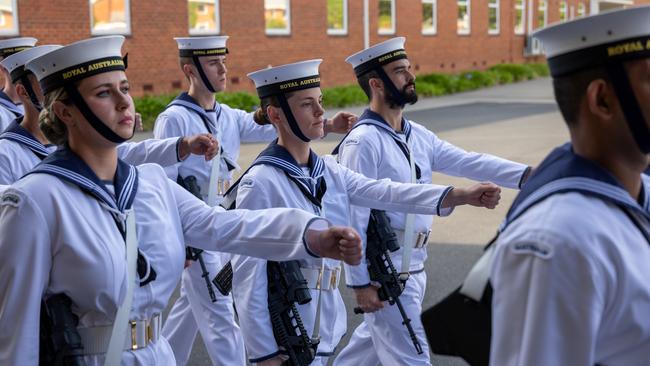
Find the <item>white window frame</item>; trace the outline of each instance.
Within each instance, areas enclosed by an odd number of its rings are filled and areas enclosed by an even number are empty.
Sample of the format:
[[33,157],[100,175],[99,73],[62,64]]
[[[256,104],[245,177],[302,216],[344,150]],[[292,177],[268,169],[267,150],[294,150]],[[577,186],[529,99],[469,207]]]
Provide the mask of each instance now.
[[215,8],[215,29],[213,30],[205,29],[207,30],[189,28],[189,23],[188,26],[189,30],[188,31],[190,36],[199,35],[217,35],[221,33],[220,24],[220,0],[213,0]]
[[[495,0],[495,4],[491,3],[493,0],[488,0],[488,34],[491,35],[496,35],[500,34],[500,0]],[[490,20],[489,15],[491,7],[496,9],[496,30],[491,30],[490,27]]]
[[[2,30],[0,30],[0,36],[14,36],[19,35],[19,26],[18,21],[19,21],[17,5],[17,0],[12,0],[12,9],[13,25],[14,25],[12,29]],[[6,18],[5,21],[6,23]]]
[[436,35],[437,33],[437,17],[438,11],[437,6],[438,0],[422,0],[421,2],[423,6],[426,2],[427,3],[432,5],[432,12],[433,28],[431,29],[421,29],[421,34],[426,35]]
[[131,35],[131,15],[130,6],[131,0],[123,0],[125,3],[125,16],[126,30],[119,32],[108,30],[95,30],[93,23],[93,8],[92,4],[93,0],[89,0],[89,8],[91,35],[95,36],[98,35]]
[[[568,4],[566,0],[560,2],[560,21],[565,21],[569,20],[569,13]],[[564,16],[562,16],[562,10],[564,7]]]
[[347,35],[348,33],[348,0],[340,0],[343,1],[343,29],[332,29],[328,27],[327,32],[328,35]]
[[[515,21],[513,30],[515,35],[524,35],[526,31],[526,0],[515,0],[514,9]],[[521,30],[517,30],[516,17],[518,10],[521,6]]]
[[[457,27],[457,34],[460,35],[470,35],[471,33],[471,0],[457,0],[457,7],[456,11],[460,6],[460,2],[465,2],[466,4],[468,20],[468,25],[467,30],[462,30]],[[457,15],[457,11],[456,13],[456,20],[458,21]]]
[[[277,36],[290,35],[291,33],[291,0],[284,0],[286,4],[287,29],[270,29],[266,28],[266,19],[264,19],[265,27],[265,34],[269,36]],[[266,7],[265,6],[264,11],[266,11]]]
[[578,17],[582,17],[586,16],[587,13],[586,6],[583,2],[579,2],[578,5]]
[[539,21],[539,12],[543,11],[544,16],[543,19],[543,24],[539,24],[537,25],[538,29],[545,28],[548,24],[548,0],[543,0],[544,2],[544,6],[542,7],[539,5],[542,3],[538,3],[538,14],[537,18]]
[[[395,4],[395,0],[389,0],[391,5],[391,29],[383,29],[379,28],[379,24],[378,23],[377,29],[378,29],[377,33],[380,35],[394,35],[396,32],[396,21],[395,10],[396,12]],[[379,23],[379,14],[377,14],[378,18],[377,19]]]

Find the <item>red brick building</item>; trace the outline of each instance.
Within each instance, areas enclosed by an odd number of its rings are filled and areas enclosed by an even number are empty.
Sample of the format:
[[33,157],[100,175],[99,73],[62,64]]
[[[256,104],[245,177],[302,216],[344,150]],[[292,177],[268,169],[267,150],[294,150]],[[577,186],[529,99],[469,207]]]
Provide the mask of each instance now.
[[33,36],[39,39],[39,44],[65,44],[100,34],[123,34],[128,38],[124,50],[130,54],[128,72],[134,95],[168,93],[185,86],[185,80],[178,66],[175,36],[222,34],[229,35],[229,90],[254,90],[245,74],[260,68],[310,58],[323,58],[322,73],[324,86],[354,83],[352,69],[343,61],[347,56],[371,44],[396,36],[407,36],[407,51],[416,73],[456,71],[485,68],[498,63],[537,60],[535,44],[527,41],[528,34],[540,26],[612,8],[650,2],[646,0],[315,0],[59,0],[0,0],[0,37]]

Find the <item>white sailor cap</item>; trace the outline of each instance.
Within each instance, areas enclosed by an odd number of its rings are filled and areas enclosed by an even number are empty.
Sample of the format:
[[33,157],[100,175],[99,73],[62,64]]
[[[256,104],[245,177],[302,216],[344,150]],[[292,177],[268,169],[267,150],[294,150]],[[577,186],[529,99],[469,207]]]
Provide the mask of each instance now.
[[404,47],[405,41],[405,37],[396,37],[372,46],[368,48],[349,56],[346,60],[354,69],[356,76],[359,77],[372,70],[389,63],[397,60],[407,58],[407,57]]
[[2,60],[0,64],[8,70],[10,74],[12,82],[14,83],[29,71],[24,68],[25,64],[30,60],[62,47],[59,45],[44,45],[27,49],[11,55]]
[[26,49],[34,47],[38,39],[31,37],[18,37],[20,38],[15,38],[0,40],[0,57],[3,58]]
[[550,71],[553,77],[559,77],[580,70],[633,59],[650,57],[650,6],[641,6],[607,12],[550,26],[536,32],[532,35],[541,41],[547,57]]
[[101,73],[127,69],[120,51],[124,41],[124,36],[105,36],[82,40],[60,48],[28,61],[24,67],[35,74],[41,85],[44,94],[64,85]]
[[299,90],[311,88],[320,87],[319,66],[323,59],[314,59],[260,70],[247,74],[247,75],[255,84],[259,97],[263,98],[274,95],[283,94]]
[[177,42],[179,53],[181,57],[186,57],[218,55],[224,55],[228,53],[226,42],[229,37],[227,36],[206,36],[204,37],[177,37],[173,39]]

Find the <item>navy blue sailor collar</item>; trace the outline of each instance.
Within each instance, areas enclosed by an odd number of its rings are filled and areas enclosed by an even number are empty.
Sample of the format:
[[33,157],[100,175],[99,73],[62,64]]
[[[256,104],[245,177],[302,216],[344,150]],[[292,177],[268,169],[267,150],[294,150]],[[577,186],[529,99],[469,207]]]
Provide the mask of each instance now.
[[10,111],[17,117],[19,117],[23,116],[24,112],[19,108],[17,104],[13,102],[13,101],[4,91],[0,90],[0,106],[1,106]]
[[[388,132],[395,137],[398,137],[400,133],[396,132],[388,122],[379,114],[373,111],[368,108],[358,118],[359,122],[364,122],[375,125],[386,130]],[[405,135],[408,141],[410,137],[412,129],[411,123],[406,119],[402,116],[401,125],[401,133]],[[373,122],[380,122],[378,123],[371,123]]]
[[[288,151],[282,146],[278,144],[278,140],[274,139],[259,155],[251,165],[252,166],[263,164],[271,165],[285,172],[289,177],[293,179],[311,194],[311,196],[320,199],[325,192],[321,192],[324,184],[324,164],[322,159],[314,151],[310,149],[310,155],[308,161],[309,175],[306,175],[302,168]],[[320,192],[321,197],[318,197]]]
[[13,141],[28,148],[41,160],[45,159],[51,152],[46,148],[53,145],[44,145],[29,132],[20,125],[24,117],[19,117],[10,124],[5,131],[0,134],[0,139],[4,139]]
[[66,146],[61,146],[55,152],[51,154],[40,163],[30,172],[25,175],[37,173],[50,174],[69,182],[77,186],[81,189],[109,207],[122,213],[131,208],[137,192],[138,184],[138,177],[137,168],[118,159],[117,163],[117,167],[114,179],[114,195],[83,160]]
[[605,169],[593,162],[574,153],[571,145],[568,143],[553,150],[536,169],[534,173],[523,186],[508,212],[502,225],[501,230],[518,217],[529,207],[547,197],[551,194],[569,191],[577,191],[607,200],[638,214],[650,221],[650,198],[643,183],[639,201],[632,198],[615,177]]
[[216,112],[216,119],[218,120],[220,116],[222,111],[222,107],[219,103],[215,102],[213,109],[209,110],[205,110],[197,101],[186,92],[183,92],[176,97],[167,107],[168,108],[175,105],[184,107],[199,115],[204,123],[206,128],[210,133],[215,134],[217,126],[214,124],[218,121],[214,121],[207,113]]

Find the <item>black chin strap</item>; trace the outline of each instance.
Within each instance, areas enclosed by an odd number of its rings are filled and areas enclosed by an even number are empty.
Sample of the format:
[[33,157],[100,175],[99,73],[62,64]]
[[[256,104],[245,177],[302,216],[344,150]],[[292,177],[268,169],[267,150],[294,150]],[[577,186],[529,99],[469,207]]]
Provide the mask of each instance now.
[[64,88],[73,102],[81,112],[82,114],[94,129],[101,135],[109,141],[119,144],[124,142],[133,137],[135,130],[135,122],[133,125],[133,130],[131,136],[125,139],[118,135],[109,128],[96,116],[87,104],[74,85],[66,84]]
[[304,142],[310,142],[311,140],[304,135],[301,130],[297,123],[284,94],[277,94],[277,98],[293,133]]
[[21,75],[20,80],[24,87],[29,97],[31,102],[36,109],[40,112],[43,108],[42,104],[38,99],[32,87],[31,83],[26,74],[22,76]]
[[389,77],[384,70],[382,66],[378,66],[375,70],[376,71],[386,87],[389,94],[393,97],[394,101],[398,104],[400,108],[404,108],[406,101],[402,92],[398,90],[395,85]]
[[198,56],[192,56],[193,61],[203,82],[206,87],[210,92],[215,93],[216,91],[207,77],[200,63],[199,58]]
[[650,154],[650,132],[636,97],[630,84],[628,75],[623,64],[619,62],[606,65],[606,69],[609,75],[616,94],[620,103],[628,126],[636,142],[639,149],[645,154]]

